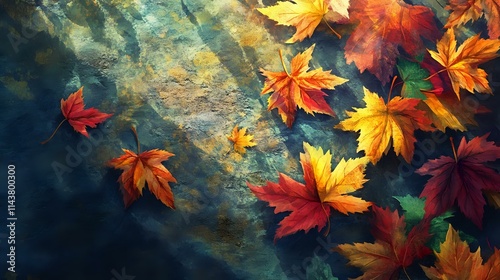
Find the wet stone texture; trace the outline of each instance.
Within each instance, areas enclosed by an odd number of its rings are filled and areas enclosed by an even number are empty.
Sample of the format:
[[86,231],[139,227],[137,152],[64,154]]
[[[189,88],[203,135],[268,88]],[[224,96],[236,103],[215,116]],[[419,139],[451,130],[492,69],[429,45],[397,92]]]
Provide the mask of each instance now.
[[[329,250],[339,243],[371,241],[368,216],[332,214],[330,235],[326,237],[314,230],[306,234],[302,232],[273,242],[274,233],[284,214],[275,215],[272,208],[257,200],[248,189],[246,182],[258,185],[277,180],[280,171],[302,182],[299,154],[305,141],[332,151],[334,165],[343,158],[356,157],[356,134],[332,129],[352,106],[362,106],[362,85],[386,97],[389,89],[368,73],[359,73],[355,66],[346,64],[343,53],[346,38],[337,39],[321,24],[312,38],[296,44],[283,43],[294,33],[294,28],[278,27],[254,9],[276,1],[240,0],[203,1],[199,0],[47,0],[27,1],[18,0],[1,5],[0,36],[1,146],[2,164],[15,163],[17,168],[17,279],[111,279],[124,270],[138,279],[305,279],[305,270],[314,254],[322,256],[339,279],[358,276],[359,271],[346,265],[347,260]],[[328,92],[327,100],[338,116],[309,115],[299,110],[294,127],[288,130],[275,111],[267,111],[267,96],[260,95],[264,80],[258,68],[281,71],[278,49],[282,50],[286,61],[315,43],[311,68],[331,69],[334,74],[350,81]],[[177,210],[165,207],[148,191],[125,210],[117,181],[121,173],[106,166],[107,161],[120,155],[122,147],[136,151],[136,144],[130,126],[137,128],[142,150],[165,149],[176,155],[164,163],[178,181],[172,185]],[[419,195],[427,178],[413,174],[403,174],[402,160],[391,152],[376,165],[368,166],[366,187],[356,194],[379,205],[397,207],[394,195]],[[83,85],[86,105],[115,115],[91,131],[91,142],[65,124],[47,145],[38,144],[47,138],[61,120],[60,101]],[[499,139],[498,97],[478,100],[492,109],[493,113],[477,118],[481,125],[465,135],[480,135],[491,131],[491,139]],[[258,144],[243,155],[234,152],[227,137],[235,125],[248,127]],[[478,236],[478,246],[488,241],[499,246],[498,225],[487,223],[483,233],[466,223],[462,226]],[[497,60],[484,65],[494,82],[500,75]],[[54,172],[54,162],[68,166],[69,172]],[[435,6],[439,20],[444,21],[447,15],[440,6]],[[423,276],[419,266],[408,269],[418,279]],[[485,219],[493,219],[495,212],[487,208]],[[417,133],[419,139],[431,138],[430,133]],[[434,158],[442,154],[438,147],[428,158]],[[450,131],[450,137],[462,135]],[[80,159],[70,155],[76,151]],[[0,194],[6,198],[5,187]]]

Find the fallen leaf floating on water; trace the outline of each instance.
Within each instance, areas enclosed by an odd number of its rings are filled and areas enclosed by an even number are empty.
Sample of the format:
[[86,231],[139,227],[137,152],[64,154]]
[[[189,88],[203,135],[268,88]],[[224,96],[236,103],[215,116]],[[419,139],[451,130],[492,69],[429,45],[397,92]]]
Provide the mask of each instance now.
[[434,267],[429,267],[421,266],[427,277],[433,280],[445,280],[449,279],[464,280],[495,280],[500,279],[500,250],[495,248],[493,254],[489,257],[488,261],[483,264],[483,260],[481,256],[481,248],[479,247],[476,252],[472,253],[467,242],[461,240],[459,235],[450,224],[448,230],[445,241],[440,246],[440,252],[434,251],[437,258]]
[[444,28],[450,28],[467,23],[469,21],[477,21],[484,13],[487,23],[489,38],[498,39],[500,36],[500,3],[496,0],[449,0],[449,5],[444,8],[452,11]]
[[425,52],[422,37],[433,41],[439,38],[435,35],[440,33],[435,23],[434,14],[430,8],[422,6],[415,6],[408,4],[401,0],[357,0],[351,2],[351,8],[349,9],[350,21],[357,25],[344,46],[346,62],[350,65],[353,61],[361,73],[367,70],[385,84],[389,81],[396,63],[396,59],[400,56],[399,47],[412,56]]
[[277,5],[256,9],[270,19],[277,22],[278,25],[291,26],[295,26],[297,30],[295,34],[285,43],[292,43],[303,40],[307,37],[311,37],[315,30],[322,20],[326,23],[331,30],[335,34],[340,38],[340,35],[331,28],[325,18],[328,13],[332,14],[328,19],[338,20],[349,17],[347,9],[349,5],[349,0],[343,0],[332,1],[324,0],[294,0],[293,2],[287,1],[281,1],[276,4]]
[[349,259],[349,265],[358,267],[365,273],[356,279],[370,280],[375,279],[400,279],[398,271],[402,268],[406,275],[405,268],[409,266],[417,259],[419,259],[431,253],[431,251],[425,244],[431,236],[429,233],[429,223],[418,223],[406,236],[406,226],[404,215],[400,217],[398,211],[391,212],[389,208],[384,209],[375,205],[371,207],[374,215],[372,223],[372,234],[375,239],[375,243],[364,243],[342,244],[333,249]]
[[242,154],[244,154],[246,151],[245,147],[252,147],[256,145],[256,144],[253,140],[254,136],[249,134],[247,135],[246,136],[247,128],[245,127],[239,130],[237,125],[235,126],[232,131],[231,135],[227,137],[228,139],[229,140],[233,142],[234,150]]
[[274,213],[292,212],[281,221],[275,235],[275,240],[302,230],[307,232],[316,226],[320,232],[328,222],[327,232],[329,228],[329,219],[331,208],[344,214],[365,212],[372,203],[348,194],[362,188],[365,182],[364,173],[368,158],[362,158],[350,159],[346,161],[342,159],[335,169],[331,172],[331,162],[332,156],[329,150],[324,154],[322,148],[315,148],[304,142],[304,153],[300,153],[300,160],[304,174],[305,184],[296,181],[287,175],[279,173],[279,183],[269,182],[264,186],[260,187],[246,183],[250,189],[258,199],[268,202],[271,207],[275,207]]
[[93,108],[84,109],[85,106],[83,98],[83,85],[79,90],[73,93],[69,96],[67,100],[61,99],[61,110],[63,115],[65,119],[61,121],[51,136],[46,140],[40,143],[44,144],[50,141],[62,124],[66,121],[78,132],[87,137],[90,137],[86,129],[87,126],[94,128],[100,123],[101,123],[113,115],[101,112],[97,109]]
[[268,100],[268,110],[277,109],[282,118],[283,122],[290,128],[294,122],[296,113],[297,107],[301,108],[309,114],[320,113],[335,116],[334,112],[324,99],[327,95],[320,89],[331,89],[349,80],[330,74],[331,71],[324,71],[320,68],[308,72],[309,68],[308,64],[312,58],[312,53],[315,46],[314,44],[305,51],[296,55],[291,61],[291,71],[288,72],[284,63],[281,51],[279,53],[284,72],[273,72],[265,70],[261,68],[262,75],[266,77],[262,94],[272,93]]
[[459,89],[462,88],[474,94],[474,90],[480,93],[492,93],[487,78],[487,73],[482,69],[477,66],[498,57],[497,53],[500,48],[500,40],[494,39],[481,39],[479,34],[478,34],[467,39],[456,49],[457,43],[453,29],[449,29],[437,43],[437,52],[428,50],[433,59],[435,60],[445,68],[431,75],[435,75],[443,71],[447,72],[451,81],[453,90],[459,99],[460,97]]
[[487,141],[488,134],[481,137],[476,137],[467,143],[464,136],[461,141],[457,152],[453,146],[454,157],[442,156],[438,159],[430,160],[415,172],[421,175],[431,175],[422,192],[420,197],[426,197],[425,208],[425,217],[431,218],[439,215],[452,207],[456,201],[462,213],[481,229],[484,209],[486,203],[483,195],[483,190],[489,191],[500,192],[500,175],[492,169],[483,164],[500,158],[500,148],[492,142]]
[[407,162],[411,162],[414,152],[414,144],[416,140],[413,132],[417,129],[428,131],[432,131],[431,122],[425,115],[423,111],[416,109],[419,99],[395,97],[390,100],[386,105],[383,99],[376,94],[364,88],[364,100],[366,104],[366,108],[354,108],[354,112],[347,111],[348,118],[334,127],[346,131],[360,132],[357,151],[364,151],[374,165],[379,161],[383,154],[387,154],[392,145],[397,156],[400,153]]
[[170,172],[160,163],[175,155],[167,151],[158,149],[146,151],[141,153],[140,146],[136,130],[132,127],[138,146],[138,154],[123,148],[124,153],[122,156],[113,159],[109,161],[109,165],[114,168],[124,170],[118,179],[123,196],[125,207],[128,207],[141,195],[146,182],[151,193],[164,204],[175,210],[173,194],[169,184],[171,182],[176,182],[176,180]]

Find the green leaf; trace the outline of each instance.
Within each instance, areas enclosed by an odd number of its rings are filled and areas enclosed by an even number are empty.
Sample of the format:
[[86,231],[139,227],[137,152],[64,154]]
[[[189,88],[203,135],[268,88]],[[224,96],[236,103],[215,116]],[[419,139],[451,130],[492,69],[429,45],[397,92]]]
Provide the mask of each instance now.
[[404,212],[406,222],[410,228],[414,226],[423,219],[425,213],[424,209],[425,201],[426,200],[411,196],[407,195],[405,196],[394,196],[395,199],[398,200]]
[[309,280],[338,280],[338,278],[333,276],[331,269],[331,267],[327,264],[319,257],[315,255],[312,259],[310,264],[306,269],[306,279]]
[[431,82],[423,79],[428,78],[429,74],[425,69],[423,69],[417,62],[413,62],[403,59],[398,60],[397,68],[401,78],[403,81],[403,85],[401,95],[408,98],[415,98],[425,100],[426,96],[420,90],[431,90],[433,87]]
[[[395,199],[398,200],[403,210],[405,216],[405,220],[409,228],[413,227],[423,219],[425,212],[424,208],[425,204],[425,199],[424,199],[408,195],[404,196],[394,196]],[[447,231],[450,223],[446,219],[454,216],[451,211],[447,211],[439,216],[432,219],[430,226],[429,232],[432,236],[427,245],[436,252],[439,252],[440,243],[445,241]],[[475,240],[475,238],[462,232],[459,232],[461,239],[466,240],[469,244]]]
[[[440,244],[444,242],[446,238],[448,227],[450,223],[444,220],[447,218],[453,217],[452,211],[448,211],[437,217],[431,221],[430,233],[434,235],[428,243],[429,247],[436,252],[440,252]],[[477,240],[477,239],[461,231],[459,231],[459,235],[462,241],[467,241],[469,244]]]

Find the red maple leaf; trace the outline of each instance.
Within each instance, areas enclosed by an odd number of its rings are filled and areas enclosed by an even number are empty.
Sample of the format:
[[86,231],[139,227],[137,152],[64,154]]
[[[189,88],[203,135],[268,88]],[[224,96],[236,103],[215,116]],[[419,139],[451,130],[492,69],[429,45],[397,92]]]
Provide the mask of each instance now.
[[408,267],[417,259],[421,258],[431,253],[431,250],[424,245],[430,237],[428,220],[424,220],[411,229],[407,236],[406,233],[406,224],[404,220],[404,215],[400,217],[397,210],[393,212],[388,208],[384,209],[375,205],[371,208],[374,215],[372,222],[372,234],[375,238],[375,243],[364,243],[344,244],[339,245],[335,250],[350,260],[349,264],[360,268],[365,274],[355,279],[398,279],[399,269]]
[[66,121],[78,132],[87,137],[90,137],[86,129],[87,126],[94,128],[100,123],[112,116],[113,115],[101,112],[99,110],[92,107],[87,109],[84,109],[85,106],[83,98],[83,85],[79,90],[73,93],[69,96],[67,100],[61,99],[61,109],[63,116],[66,118],[60,122],[56,129],[50,137],[46,140],[41,143],[44,144],[51,140],[54,135],[61,125]]
[[317,225],[319,232],[329,221],[331,208],[345,214],[367,211],[371,203],[347,194],[363,187],[365,167],[369,160],[365,158],[350,159],[346,161],[342,159],[332,173],[331,168],[331,160],[332,156],[328,150],[324,155],[322,148],[317,149],[304,142],[305,153],[300,154],[302,168],[304,172],[305,184],[296,181],[284,174],[280,173],[278,183],[268,181],[267,185],[260,187],[246,183],[250,189],[260,200],[267,201],[271,207],[275,207],[274,213],[291,211],[291,213],[280,222],[275,236],[275,240],[303,229],[306,233]]
[[500,175],[492,169],[483,164],[500,158],[500,148],[493,143],[486,141],[489,133],[483,136],[473,138],[471,141],[467,142],[463,137],[456,153],[453,146],[455,157],[441,156],[440,158],[429,161],[415,172],[421,175],[431,175],[422,192],[420,197],[426,197],[425,206],[425,217],[430,218],[440,215],[453,206],[456,201],[462,213],[481,229],[485,202],[482,190],[500,192]]
[[396,58],[400,56],[398,46],[412,56],[419,54],[424,48],[421,37],[426,38],[433,41],[437,39],[440,33],[435,24],[434,14],[430,8],[422,6],[415,6],[408,4],[401,0],[358,0],[352,2],[349,11],[351,22],[359,23],[347,41],[345,48],[345,56],[348,64],[354,62],[361,72],[367,70],[373,74],[385,84],[389,80],[396,62]]

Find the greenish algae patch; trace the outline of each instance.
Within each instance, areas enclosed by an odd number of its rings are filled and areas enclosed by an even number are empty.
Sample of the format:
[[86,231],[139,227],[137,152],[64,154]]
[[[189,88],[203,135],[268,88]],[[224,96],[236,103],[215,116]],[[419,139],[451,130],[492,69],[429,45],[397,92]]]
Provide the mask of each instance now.
[[3,76],[5,77],[0,77],[0,81],[10,92],[15,94],[19,99],[26,100],[31,100],[35,97],[31,94],[27,81],[19,81],[13,78],[8,76]]

